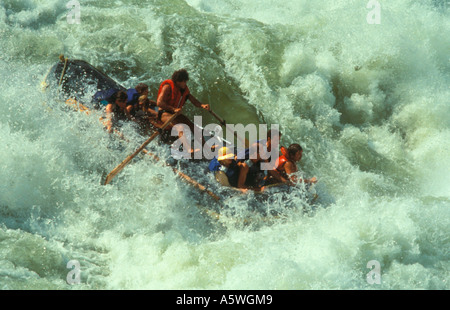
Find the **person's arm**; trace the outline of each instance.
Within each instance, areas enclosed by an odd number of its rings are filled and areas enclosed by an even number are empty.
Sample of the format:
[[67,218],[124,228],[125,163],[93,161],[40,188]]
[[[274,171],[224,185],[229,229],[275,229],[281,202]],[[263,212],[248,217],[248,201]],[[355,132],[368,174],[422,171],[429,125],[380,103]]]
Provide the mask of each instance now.
[[134,119],[131,115],[131,111],[133,110],[133,106],[131,105],[127,105],[129,106],[126,106],[125,110],[125,114],[129,120],[133,120]]
[[188,99],[193,103],[196,107],[205,109],[209,111],[210,111],[210,105],[208,104],[203,104],[196,98],[191,94],[189,94],[187,98]]
[[238,163],[239,169],[239,174],[237,187],[241,189],[245,189],[245,183],[246,179],[249,169],[248,165],[245,163]]
[[311,177],[313,178],[307,179],[304,181],[307,183],[311,183],[309,184],[317,183],[317,178],[315,177]]
[[268,171],[269,175],[273,177],[276,180],[283,183],[290,183],[290,180],[283,177],[278,171],[279,170],[273,169]]
[[294,182],[295,183],[298,181],[302,181],[297,179],[297,176],[291,174],[297,172],[297,166],[293,163],[289,161],[285,163],[284,168],[287,175],[290,179],[290,181]]
[[179,111],[181,109],[175,109],[168,104],[169,100],[170,102],[171,93],[171,89],[170,85],[166,84],[167,85],[164,85],[162,90],[160,94],[157,99],[157,105],[161,110],[165,110],[171,112],[171,113],[175,113]]
[[113,104],[109,103],[106,107],[105,109],[106,115],[106,128],[109,133],[112,133],[112,125],[113,108]]
[[287,174],[290,178],[292,182],[297,183],[295,182],[313,183],[317,183],[317,179],[314,177],[310,179],[301,179],[303,178],[298,179],[296,175],[291,175],[296,172],[297,172],[297,166],[291,162],[287,162],[285,165],[285,170]]

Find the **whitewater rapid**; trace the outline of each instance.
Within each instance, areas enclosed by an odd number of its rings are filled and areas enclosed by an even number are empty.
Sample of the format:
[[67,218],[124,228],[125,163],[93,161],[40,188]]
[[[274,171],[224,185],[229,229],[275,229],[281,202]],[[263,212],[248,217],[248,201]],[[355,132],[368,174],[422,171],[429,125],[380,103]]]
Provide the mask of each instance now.
[[[0,267],[0,289],[426,289],[449,289],[450,165],[450,60],[450,15],[446,1],[379,1],[379,13],[365,1],[314,1],[298,0],[285,3],[269,0],[79,1],[79,23],[69,23],[68,14],[73,12],[65,0],[0,0]],[[318,207],[312,213],[293,212],[287,218],[267,224],[241,225],[228,218],[217,222],[200,212],[201,207],[210,207],[215,203],[175,175],[171,169],[142,156],[128,165],[112,185],[100,185],[101,179],[144,141],[131,124],[120,129],[134,142],[124,143],[109,136],[98,122],[98,114],[67,113],[53,95],[41,90],[41,81],[60,55],[89,62],[128,88],[145,81],[150,87],[150,96],[155,97],[160,83],[181,67],[190,71],[190,91],[230,123],[279,124],[283,135],[281,144],[300,143],[305,151],[299,167],[307,177],[317,176]],[[243,212],[255,202],[251,197],[227,201],[237,213]],[[188,104],[187,116],[202,115],[205,122],[217,120]],[[374,269],[373,261],[379,268],[379,284],[367,278]],[[151,147],[163,157],[169,156],[162,144]],[[379,14],[379,23],[368,23],[368,14]],[[73,262],[79,262],[78,278],[72,278]],[[275,194],[271,203],[278,208],[282,203]],[[198,176],[203,182],[210,177],[201,171]],[[290,202],[304,206],[302,199]]]

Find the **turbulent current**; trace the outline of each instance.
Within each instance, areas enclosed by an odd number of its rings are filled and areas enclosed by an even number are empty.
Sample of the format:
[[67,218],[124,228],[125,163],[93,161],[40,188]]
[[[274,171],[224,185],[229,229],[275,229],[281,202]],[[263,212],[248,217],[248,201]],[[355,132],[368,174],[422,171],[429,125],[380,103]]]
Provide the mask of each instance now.
[[[317,1],[297,0],[285,2],[270,0],[112,0],[0,0],[0,289],[265,289],[269,290],[336,289],[450,289],[450,35],[450,11],[445,0],[357,0]],[[218,203],[176,175],[171,168],[144,156],[138,156],[109,185],[101,185],[101,179],[145,140],[130,123],[120,129],[133,142],[125,143],[104,131],[95,113],[89,115],[63,110],[54,90],[42,92],[41,83],[60,55],[87,61],[129,89],[141,81],[150,85],[150,96],[155,99],[160,83],[181,67],[188,70],[190,91],[231,124],[278,124],[283,134],[281,144],[300,143],[304,150],[299,167],[306,177],[318,177],[314,190],[320,195],[311,209],[301,196],[273,193],[267,201],[258,202],[253,194],[226,199],[230,213],[217,220],[200,211],[217,208]],[[257,204],[274,209],[290,204],[287,215],[267,222],[262,219],[244,223],[239,219]],[[189,174],[220,195],[221,190],[201,164]],[[188,102],[186,116],[202,115],[204,124],[218,121]],[[167,146],[152,142],[151,148],[163,159],[168,157]]]

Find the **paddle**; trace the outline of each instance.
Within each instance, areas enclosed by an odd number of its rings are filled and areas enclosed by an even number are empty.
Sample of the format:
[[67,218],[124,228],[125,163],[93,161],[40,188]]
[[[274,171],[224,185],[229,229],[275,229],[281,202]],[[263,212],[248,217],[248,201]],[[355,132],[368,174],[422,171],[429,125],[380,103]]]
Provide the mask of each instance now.
[[[226,121],[219,116],[214,112],[211,110],[208,111],[220,122],[220,124],[228,128]],[[244,137],[243,139],[237,135],[236,131],[234,129],[233,132],[236,137],[237,138],[244,143],[245,147],[247,148],[249,147],[249,143],[247,139]],[[229,129],[231,130],[230,127]]]
[[[58,85],[59,86],[61,86],[63,79],[64,76],[66,71],[68,62],[68,58],[64,58],[64,55],[60,55],[60,57],[59,57],[62,63],[63,61],[64,65],[61,75]],[[59,89],[58,87],[58,91],[59,93]]]
[[[109,184],[114,177],[138,154],[159,134],[159,131],[155,131],[150,138],[145,141],[134,153],[129,156],[123,161],[107,175],[104,184],[105,185]],[[163,130],[181,113],[181,109],[180,111],[176,112],[170,119],[166,121],[160,129]]]
[[[208,191],[207,187],[201,184],[186,174],[180,171],[174,167],[172,167],[172,170],[177,174],[195,187],[199,189],[201,191],[206,193],[217,201],[219,201],[220,197],[215,194],[209,190]],[[160,158],[157,155],[150,152],[146,150],[143,150],[144,153],[152,157],[156,160],[160,162],[162,162]]]

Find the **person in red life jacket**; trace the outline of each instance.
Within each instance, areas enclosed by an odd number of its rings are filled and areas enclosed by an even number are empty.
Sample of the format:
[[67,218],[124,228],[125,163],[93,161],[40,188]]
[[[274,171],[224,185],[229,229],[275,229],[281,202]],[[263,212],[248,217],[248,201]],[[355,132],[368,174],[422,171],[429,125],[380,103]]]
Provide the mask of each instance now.
[[288,149],[282,149],[282,154],[278,159],[276,163],[276,169],[282,177],[289,180],[289,182],[295,183],[299,182],[310,183],[316,183],[318,180],[314,177],[310,179],[299,179],[294,173],[298,172],[298,169],[296,163],[301,160],[303,151],[302,147],[298,144],[291,144]]
[[[273,130],[269,130],[267,133],[267,139],[266,141],[262,140],[259,142],[263,143],[265,142],[268,154],[272,152],[272,145],[273,145],[279,148],[281,139],[282,133],[275,129]],[[275,165],[272,170],[268,170],[268,177],[265,184],[267,185],[279,183],[290,183],[289,178],[286,178],[282,175],[279,172],[276,168],[276,162]],[[286,150],[286,148],[281,146],[280,149],[281,151]],[[269,162],[271,161],[271,157],[265,161]],[[279,153],[280,152],[277,152],[277,157]],[[273,134],[273,138],[272,140],[272,136]]]
[[127,107],[127,99],[128,97],[126,92],[122,91],[117,91],[107,99],[108,102],[105,108],[106,116],[106,128],[109,133],[112,133],[113,129],[117,122],[121,120],[132,120],[133,118],[131,114],[132,110],[133,110],[133,106],[129,105]]
[[[187,84],[189,77],[188,73],[185,69],[181,69],[174,72],[171,78],[162,82],[159,89],[157,99],[157,105],[159,109],[159,119],[164,123],[172,117],[174,113],[178,112],[189,99],[195,106],[210,111],[210,104],[203,104],[191,94]],[[194,125],[191,120],[181,113],[172,123],[173,125],[178,124],[186,124],[191,130],[192,135],[194,131]],[[183,137],[183,132],[179,130],[179,137]]]

